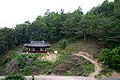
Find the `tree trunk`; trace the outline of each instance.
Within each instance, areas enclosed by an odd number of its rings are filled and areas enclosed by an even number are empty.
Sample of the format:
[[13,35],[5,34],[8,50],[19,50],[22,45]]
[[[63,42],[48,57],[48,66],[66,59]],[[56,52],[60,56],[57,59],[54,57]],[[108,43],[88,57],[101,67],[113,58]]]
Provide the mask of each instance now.
[[84,42],[85,44],[86,41],[86,37],[85,32],[83,36]]

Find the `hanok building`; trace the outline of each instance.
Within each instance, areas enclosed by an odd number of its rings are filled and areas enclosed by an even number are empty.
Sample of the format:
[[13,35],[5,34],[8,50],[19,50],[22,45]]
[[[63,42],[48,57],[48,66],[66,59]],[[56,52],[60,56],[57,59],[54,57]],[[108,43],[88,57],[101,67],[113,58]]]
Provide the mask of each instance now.
[[24,44],[26,45],[24,46],[28,48],[28,52],[35,53],[47,53],[47,48],[51,47],[50,46],[50,44],[46,43],[43,41],[30,41],[32,42],[28,44]]

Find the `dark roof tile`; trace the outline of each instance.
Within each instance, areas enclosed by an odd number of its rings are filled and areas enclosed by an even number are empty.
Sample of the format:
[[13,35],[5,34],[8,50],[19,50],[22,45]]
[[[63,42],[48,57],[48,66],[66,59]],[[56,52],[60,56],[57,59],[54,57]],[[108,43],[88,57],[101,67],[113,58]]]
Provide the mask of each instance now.
[[46,43],[43,41],[31,41],[31,43],[27,44],[25,44],[25,47],[50,47],[50,44]]

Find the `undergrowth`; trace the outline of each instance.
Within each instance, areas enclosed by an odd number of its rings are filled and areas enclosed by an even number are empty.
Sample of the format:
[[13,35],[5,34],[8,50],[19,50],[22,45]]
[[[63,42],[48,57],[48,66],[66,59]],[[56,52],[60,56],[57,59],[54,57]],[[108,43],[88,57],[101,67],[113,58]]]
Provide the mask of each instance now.
[[[44,56],[46,56],[46,54],[18,54],[17,51],[11,52],[13,53],[9,55],[10,60],[6,63],[9,64],[12,59],[16,59],[19,61],[16,63],[18,66],[18,70],[17,68],[15,73],[21,73],[23,75],[38,75],[43,74],[48,75],[52,74],[59,75],[64,75],[68,76],[66,75],[73,76],[88,76],[92,71],[93,73],[94,67],[94,65],[87,60],[82,57],[75,56],[71,55],[80,51],[84,51],[89,52],[92,54],[95,54],[96,56],[93,57],[98,57],[97,53],[98,55],[99,50],[99,46],[96,47],[96,43],[92,42],[88,42],[84,43],[81,41],[75,41],[77,42],[72,42],[67,44],[67,46],[64,50],[60,50],[58,44],[59,43],[53,44],[52,43],[51,50],[53,51],[57,50],[58,52],[58,57],[56,61],[54,62],[41,60],[40,58]],[[9,74],[12,72],[9,72],[5,74]]]

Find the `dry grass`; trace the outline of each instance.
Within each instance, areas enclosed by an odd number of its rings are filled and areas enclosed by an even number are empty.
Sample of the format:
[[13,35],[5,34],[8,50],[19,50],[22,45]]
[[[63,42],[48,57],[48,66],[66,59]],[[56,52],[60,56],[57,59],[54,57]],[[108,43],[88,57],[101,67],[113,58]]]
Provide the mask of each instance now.
[[[102,48],[102,46],[97,44],[97,42],[95,41],[86,41],[85,43],[82,41],[77,41],[73,42],[69,42],[68,45],[64,51],[65,51],[71,54],[71,53],[74,54],[72,53],[77,53],[81,51],[89,53],[93,55],[93,57],[98,58],[101,50]],[[51,47],[53,50],[57,50],[60,51],[59,47],[57,46],[59,46],[58,43],[54,43],[56,44],[52,44]]]
[[[85,58],[72,55],[65,55],[69,57],[65,58],[63,61],[59,60],[62,62],[57,63],[53,70],[53,74],[59,75],[70,76],[88,76],[92,71],[93,73],[94,67],[94,65],[92,64],[87,60]],[[65,56],[62,56],[62,60],[63,58]]]
[[57,59],[58,55],[53,53],[54,54],[47,54],[47,55],[40,58],[42,60],[46,61],[50,61],[55,62]]

